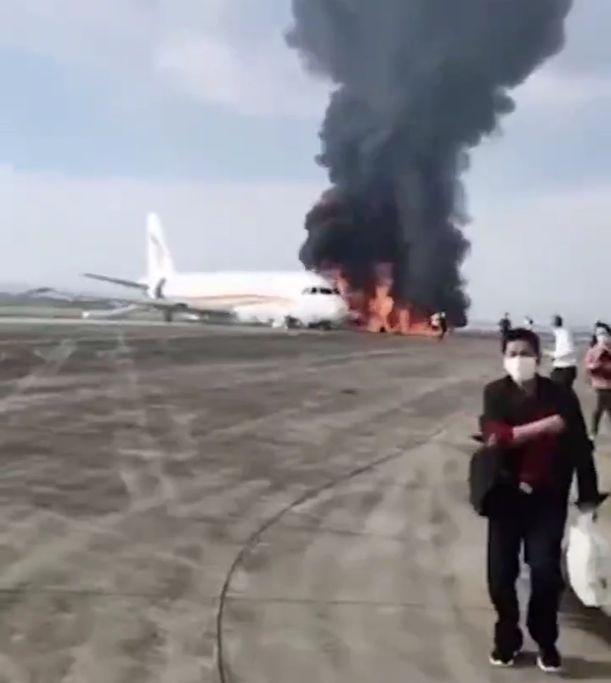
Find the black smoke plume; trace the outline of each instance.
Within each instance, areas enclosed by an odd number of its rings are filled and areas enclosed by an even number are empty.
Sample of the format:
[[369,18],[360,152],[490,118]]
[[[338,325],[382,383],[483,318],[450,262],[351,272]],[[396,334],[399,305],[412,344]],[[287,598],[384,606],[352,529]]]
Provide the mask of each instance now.
[[564,43],[564,23],[573,0],[292,0],[294,23],[286,39],[299,52],[310,70],[331,79],[335,85],[320,134],[323,149],[318,161],[327,168],[332,187],[306,217],[307,239],[299,255],[306,268],[320,268],[329,263],[339,264],[356,286],[368,286],[374,262],[391,261],[395,274],[395,297],[427,311],[445,310],[454,325],[465,325],[469,303],[459,269],[470,246],[461,231],[467,221],[461,177],[469,162],[468,151],[497,128],[498,119],[515,108],[507,91],[523,82],[542,62],[559,51]]

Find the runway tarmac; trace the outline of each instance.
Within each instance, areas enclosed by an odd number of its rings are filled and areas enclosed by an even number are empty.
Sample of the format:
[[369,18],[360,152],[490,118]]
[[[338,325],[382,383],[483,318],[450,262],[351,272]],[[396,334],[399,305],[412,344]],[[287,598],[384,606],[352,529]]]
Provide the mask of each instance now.
[[[0,408],[3,463],[0,481],[0,682],[26,683],[312,683],[463,683],[542,679],[534,670],[497,672],[487,665],[492,619],[485,590],[484,560],[485,524],[470,511],[466,496],[467,465],[484,383],[498,374],[497,343],[483,339],[451,338],[445,343],[343,332],[325,334],[138,324],[20,324],[0,325]],[[583,611],[569,598],[563,618],[563,648],[572,680],[611,680],[611,621],[603,614]],[[609,484],[609,440],[598,455],[604,482]],[[603,522],[611,528],[608,509]]]

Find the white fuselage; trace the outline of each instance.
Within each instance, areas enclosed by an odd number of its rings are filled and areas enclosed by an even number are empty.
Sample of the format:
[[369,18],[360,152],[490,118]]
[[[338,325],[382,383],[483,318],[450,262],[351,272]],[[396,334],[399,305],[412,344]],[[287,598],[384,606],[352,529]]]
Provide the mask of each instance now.
[[[165,240],[160,218],[151,212],[147,217],[146,244],[147,271],[145,277],[136,281],[101,274],[87,273],[85,277],[145,292],[152,307],[163,312],[169,322],[175,313],[184,313],[190,317],[201,318],[212,312],[228,313],[241,322],[271,323],[275,325],[332,326],[342,323],[349,315],[348,307],[337,289],[321,275],[305,271],[283,272],[261,272],[237,271],[182,273],[177,270]],[[118,316],[141,301],[132,298],[123,300],[123,310],[102,313],[104,317]]]
[[339,293],[329,281],[317,274],[309,272],[266,272],[229,271],[202,273],[170,273],[158,287],[156,292],[166,301],[184,304],[190,308],[205,311],[231,311],[240,322],[252,322],[278,324],[288,321],[296,322],[304,326],[323,325],[337,325],[346,320],[348,313],[347,305]]

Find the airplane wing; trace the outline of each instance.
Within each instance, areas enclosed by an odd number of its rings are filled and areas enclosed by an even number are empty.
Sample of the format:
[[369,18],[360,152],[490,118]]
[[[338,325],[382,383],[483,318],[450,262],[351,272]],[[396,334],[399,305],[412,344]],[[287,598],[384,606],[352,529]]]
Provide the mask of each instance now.
[[102,312],[94,311],[88,312],[87,317],[95,317],[102,316],[106,314],[112,315],[114,311],[118,315],[140,310],[155,310],[168,313],[189,314],[200,317],[208,315],[211,316],[221,316],[225,317],[234,315],[230,309],[222,310],[215,308],[206,308],[196,307],[180,301],[164,299],[154,299],[134,297],[114,297],[97,297],[94,301],[92,298],[89,302],[98,304],[103,303],[107,303],[111,308],[106,309]]
[[118,301],[116,297],[106,297],[87,294],[83,294],[57,289],[53,287],[41,287],[21,292],[20,296],[31,298],[47,298],[67,303],[82,304],[90,304],[103,303],[112,304]]
[[126,287],[143,291],[147,291],[147,285],[143,283],[135,281],[112,277],[93,273],[84,273],[83,276],[89,279],[104,282],[115,284]]
[[83,307],[103,305],[103,308],[84,311],[84,317],[91,318],[119,317],[140,310],[157,310],[161,312],[190,314],[199,317],[227,318],[235,315],[233,308],[206,307],[194,306],[184,302],[168,299],[153,299],[136,296],[114,296],[90,295],[64,291],[51,287],[40,287],[21,294],[32,298],[41,297],[49,297],[67,303]]

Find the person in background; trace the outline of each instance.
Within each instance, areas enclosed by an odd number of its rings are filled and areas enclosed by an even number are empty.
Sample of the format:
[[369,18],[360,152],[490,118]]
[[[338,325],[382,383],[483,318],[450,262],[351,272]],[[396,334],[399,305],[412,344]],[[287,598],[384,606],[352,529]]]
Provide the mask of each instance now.
[[607,327],[606,323],[599,320],[594,324],[593,331],[590,344],[590,347],[594,347],[597,343],[597,339],[599,332],[599,330],[603,330]]
[[440,315],[437,311],[436,313],[433,313],[430,317],[429,322],[431,326],[435,331],[440,332],[440,327],[441,323],[440,319]]
[[530,330],[532,331],[534,327],[534,322],[532,318],[528,316],[526,316],[524,320],[524,329]]
[[607,496],[599,494],[597,474],[592,454],[593,446],[588,437],[579,402],[573,391],[538,374],[540,359],[540,339],[533,331],[513,328],[507,335],[503,358],[505,376],[485,387],[481,423],[483,441],[490,447],[501,448],[506,461],[508,479],[496,493],[488,508],[488,583],[490,597],[497,614],[491,663],[495,666],[508,667],[513,665],[523,646],[523,635],[519,624],[520,614],[516,585],[520,570],[520,553],[523,546],[531,577],[531,591],[527,620],[528,631],[539,647],[537,666],[545,672],[560,672],[562,663],[557,647],[559,602],[564,585],[561,570],[561,547],[568,510],[568,499],[573,477],[577,474],[580,509],[595,509]]
[[552,360],[552,371],[550,376],[553,381],[568,388],[572,388],[577,376],[577,356],[573,338],[571,331],[564,325],[564,321],[560,315],[555,315],[552,320],[552,326],[555,343],[553,350],[545,352]]
[[444,339],[448,332],[448,324],[447,317],[445,311],[441,311],[439,314],[439,325],[440,335],[439,337],[440,341]]
[[587,352],[585,361],[586,369],[593,387],[597,395],[596,406],[592,415],[591,426],[591,437],[595,440],[598,435],[601,420],[605,412],[611,421],[611,326],[598,322],[596,330],[596,343]]
[[512,326],[510,318],[509,313],[506,312],[499,322],[499,328],[501,339],[501,348],[504,350],[507,336]]

